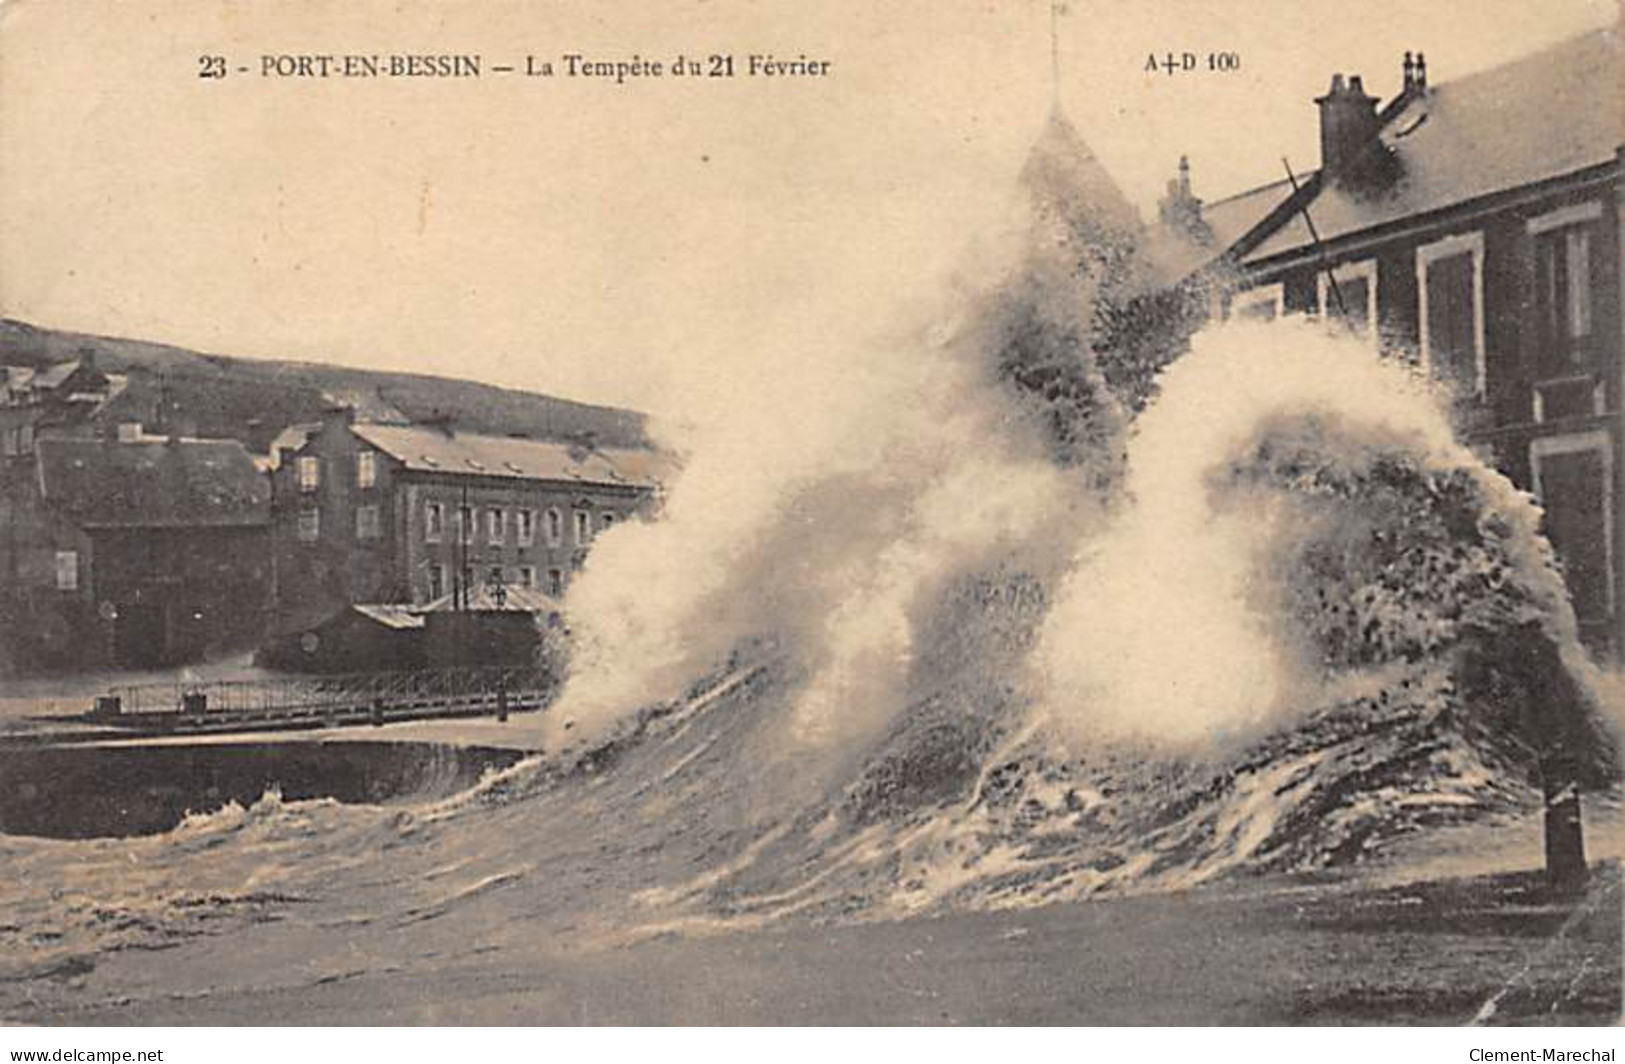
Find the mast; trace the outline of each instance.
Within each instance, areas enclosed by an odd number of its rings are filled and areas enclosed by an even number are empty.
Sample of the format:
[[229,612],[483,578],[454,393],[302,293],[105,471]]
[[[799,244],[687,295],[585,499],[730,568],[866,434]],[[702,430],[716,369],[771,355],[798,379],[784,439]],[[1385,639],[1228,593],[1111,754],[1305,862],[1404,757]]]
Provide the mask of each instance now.
[[1064,5],[1058,0],[1052,0],[1050,7],[1051,80],[1052,84],[1052,106],[1057,112],[1060,108],[1060,69],[1058,20],[1060,15],[1065,13]]

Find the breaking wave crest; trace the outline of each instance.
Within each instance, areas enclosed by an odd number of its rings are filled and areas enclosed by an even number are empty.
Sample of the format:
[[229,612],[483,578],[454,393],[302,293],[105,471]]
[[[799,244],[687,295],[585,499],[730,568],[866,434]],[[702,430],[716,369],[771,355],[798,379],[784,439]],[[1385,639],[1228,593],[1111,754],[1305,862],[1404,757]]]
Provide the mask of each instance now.
[[1064,180],[1090,161],[1076,136],[1055,128],[1025,175],[1031,208],[991,286],[960,285],[939,327],[836,357],[818,389],[765,388],[761,405],[698,441],[657,522],[620,524],[604,535],[566,605],[574,635],[568,688],[548,718],[547,753],[490,775],[465,793],[386,808],[263,799],[188,818],[165,836],[67,843],[0,836],[9,876],[0,886],[0,985],[79,978],[109,951],[156,947],[258,921],[303,921],[321,935],[371,925],[392,929],[460,917],[507,934],[713,928],[791,918],[842,919],[1009,906],[1362,866],[1416,833],[1528,811],[1535,801],[1532,734],[1564,744],[1594,787],[1616,780],[1609,681],[1587,660],[1533,502],[1454,440],[1439,400],[1400,363],[1310,322],[1218,327],[1186,337],[1186,307],[1167,308],[1175,327],[1133,373],[1111,326],[1138,284],[1127,212]]

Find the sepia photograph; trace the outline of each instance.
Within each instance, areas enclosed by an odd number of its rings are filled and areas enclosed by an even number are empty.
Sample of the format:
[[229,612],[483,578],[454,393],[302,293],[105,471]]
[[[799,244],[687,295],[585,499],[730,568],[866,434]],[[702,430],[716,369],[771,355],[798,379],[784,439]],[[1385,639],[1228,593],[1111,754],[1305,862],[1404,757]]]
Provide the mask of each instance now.
[[[1625,681],[1625,116],[1617,5],[1603,0],[1271,0],[561,0],[5,0],[0,5],[0,1016],[6,1048],[29,1027],[1610,1027],[1622,1019]],[[1616,1035],[1576,1031],[1470,1045],[1543,1047],[1541,1060],[1615,1060]]]

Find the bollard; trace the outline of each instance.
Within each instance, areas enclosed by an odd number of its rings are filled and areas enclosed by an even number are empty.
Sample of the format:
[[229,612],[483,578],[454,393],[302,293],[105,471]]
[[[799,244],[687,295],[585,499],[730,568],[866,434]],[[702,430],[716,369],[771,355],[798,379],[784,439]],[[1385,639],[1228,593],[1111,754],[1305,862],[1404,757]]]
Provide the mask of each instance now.
[[1574,894],[1584,889],[1588,878],[1588,869],[1584,847],[1578,775],[1572,759],[1562,755],[1551,755],[1543,759],[1540,766],[1544,799],[1544,837],[1547,881],[1555,891]]

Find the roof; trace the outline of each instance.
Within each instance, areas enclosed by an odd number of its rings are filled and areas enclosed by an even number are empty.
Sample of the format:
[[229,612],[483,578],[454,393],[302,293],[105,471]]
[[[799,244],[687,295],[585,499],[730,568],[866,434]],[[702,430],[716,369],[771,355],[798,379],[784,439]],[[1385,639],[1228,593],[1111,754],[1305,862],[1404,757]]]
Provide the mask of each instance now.
[[33,378],[32,385],[37,389],[49,390],[57,388],[71,377],[79,370],[82,363],[78,360],[70,360],[62,362],[58,362],[36,372]]
[[420,629],[424,627],[424,621],[420,613],[411,606],[398,604],[351,604],[350,609],[369,619],[392,629],[403,630]]
[[[1516,61],[1434,87],[1397,107],[1380,134],[1401,165],[1394,187],[1379,195],[1358,196],[1334,183],[1318,192],[1308,207],[1322,242],[1496,193],[1516,189],[1614,161],[1622,143],[1622,108],[1618,37],[1610,28],[1575,37]],[[1295,214],[1244,257],[1249,264],[1304,248],[1313,241],[1300,214]],[[1279,202],[1279,184],[1243,194],[1239,201]]]
[[270,484],[256,467],[248,451],[237,441],[199,440],[145,440],[134,442],[47,438],[37,441],[37,465],[45,502],[67,518],[84,527],[209,527],[262,525],[269,520]]
[[564,483],[641,488],[655,488],[670,472],[669,461],[654,451],[616,448],[588,449],[552,441],[448,432],[435,428],[357,423],[351,427],[354,434],[401,463],[409,470],[447,474],[506,477]]
[[1283,178],[1278,181],[1249,190],[1203,206],[1202,219],[1213,229],[1216,238],[1215,244],[1220,247],[1231,247],[1266,218],[1271,211],[1285,202],[1292,192],[1291,179]]
[[1276,182],[1201,206],[1200,219],[1211,233],[1211,238],[1194,239],[1191,234],[1163,220],[1149,228],[1144,252],[1164,287],[1169,287],[1210,265],[1258,225],[1292,194],[1290,181],[1284,178]]
[[[546,613],[554,613],[562,611],[562,603],[537,588],[515,586],[504,588],[503,598],[499,604],[494,588],[487,584],[482,584],[470,591],[467,601],[460,608],[467,611],[492,611]],[[441,612],[453,612],[459,609],[453,594],[448,594],[416,609],[418,613]]]
[[411,419],[397,408],[390,404],[375,390],[361,388],[323,389],[321,394],[323,401],[336,408],[348,408],[354,411],[358,420],[371,423],[406,425],[411,424]]
[[299,450],[309,441],[310,437],[320,430],[322,426],[320,422],[304,422],[290,425],[282,429],[271,442],[266,459],[260,463],[262,467],[273,470],[280,467],[282,450]]

